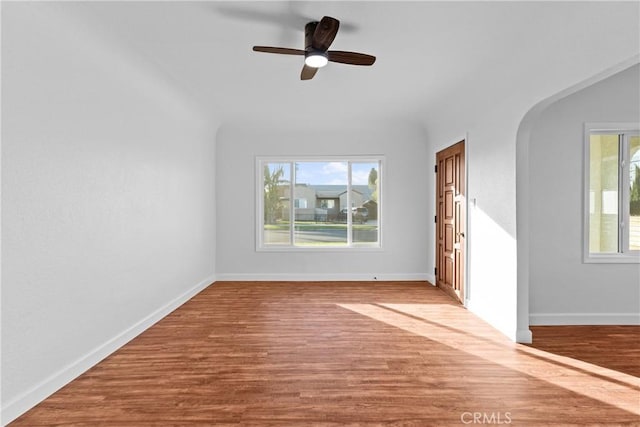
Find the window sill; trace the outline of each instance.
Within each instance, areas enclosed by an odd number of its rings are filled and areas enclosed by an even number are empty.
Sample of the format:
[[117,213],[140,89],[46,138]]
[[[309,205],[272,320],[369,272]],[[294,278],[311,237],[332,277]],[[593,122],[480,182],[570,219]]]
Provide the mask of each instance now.
[[352,246],[334,246],[312,247],[302,247],[284,246],[262,247],[255,248],[257,252],[285,252],[308,253],[312,253],[321,252],[325,253],[330,252],[338,253],[351,252],[382,252],[383,248],[379,246],[361,246],[356,245]]
[[640,253],[637,252],[629,254],[591,254],[585,255],[583,259],[583,263],[588,264],[640,264]]

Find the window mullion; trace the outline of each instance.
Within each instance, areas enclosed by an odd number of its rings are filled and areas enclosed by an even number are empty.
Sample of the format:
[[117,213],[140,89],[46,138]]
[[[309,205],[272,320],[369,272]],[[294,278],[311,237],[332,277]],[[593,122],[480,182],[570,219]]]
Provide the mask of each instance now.
[[352,228],[353,226],[351,193],[352,179],[352,162],[348,160],[347,165],[347,216],[347,245],[352,247],[353,239],[353,235]]
[[289,165],[291,173],[289,189],[290,192],[289,197],[290,202],[289,205],[289,214],[290,222],[289,230],[290,242],[291,246],[296,246],[295,241],[295,236],[294,232],[295,226],[295,193],[296,177],[295,162],[289,162]]
[[623,249],[624,245],[623,241],[624,231],[624,219],[623,208],[624,204],[623,199],[624,190],[623,179],[624,159],[623,140],[623,134],[619,134],[618,139],[618,196],[618,253],[623,253]]
[[621,197],[619,197],[620,206],[619,209],[619,231],[620,253],[626,253],[629,249],[629,231],[628,233],[630,219],[629,204],[629,184],[628,179],[630,175],[629,172],[629,161],[627,153],[629,152],[628,138],[628,134],[620,134],[620,165],[619,170],[620,174],[619,181],[619,189]]

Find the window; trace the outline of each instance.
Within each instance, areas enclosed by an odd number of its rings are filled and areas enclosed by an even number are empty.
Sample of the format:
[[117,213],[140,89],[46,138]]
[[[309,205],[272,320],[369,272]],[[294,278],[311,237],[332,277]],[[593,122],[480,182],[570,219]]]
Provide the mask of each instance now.
[[626,125],[610,125],[606,126],[586,125],[586,140],[585,186],[587,193],[585,197],[585,243],[584,256],[586,262],[640,262],[640,133],[637,124],[632,126]]
[[331,199],[324,199],[320,200],[320,207],[326,209],[331,209],[335,208],[335,200]]
[[360,248],[365,249],[381,247],[380,230],[382,158],[377,156],[369,157],[352,156],[337,158],[258,158],[256,163],[257,171],[257,250],[297,250],[322,249],[327,250]]

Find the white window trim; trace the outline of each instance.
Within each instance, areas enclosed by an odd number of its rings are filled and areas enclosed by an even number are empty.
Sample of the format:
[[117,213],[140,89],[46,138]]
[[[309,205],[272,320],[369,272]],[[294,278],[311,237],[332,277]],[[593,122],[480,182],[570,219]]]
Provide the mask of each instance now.
[[[383,246],[383,215],[382,210],[384,189],[386,185],[383,177],[385,160],[385,155],[346,155],[342,156],[332,155],[315,156],[304,155],[300,156],[255,156],[255,197],[256,217],[254,234],[256,238],[256,252],[380,252],[384,251]],[[277,245],[265,246],[263,242],[263,220],[264,216],[263,203],[263,172],[262,167],[264,163],[327,162],[335,162],[338,161],[348,161],[348,171],[349,189],[351,185],[351,162],[379,162],[378,178],[380,183],[378,190],[378,240],[377,245],[353,243],[351,233],[347,233],[348,245],[315,247],[311,246]],[[347,227],[350,228],[352,224],[352,216],[347,214]],[[294,228],[290,226],[290,241],[294,242]],[[291,181],[295,183],[295,167],[291,169]],[[290,218],[294,218],[293,203],[290,203]],[[347,191],[347,205],[351,205],[351,194]]]
[[[599,254],[591,253],[589,249],[590,199],[589,189],[590,177],[590,135],[594,133],[636,133],[640,132],[640,123],[626,122],[619,123],[584,123],[583,179],[583,263],[636,263],[640,264],[640,251],[630,251],[608,254]],[[626,206],[628,206],[629,194],[629,189],[622,185],[622,197],[618,197],[622,205],[619,210],[625,217],[620,221],[628,225],[629,220]],[[629,159],[622,159],[624,161],[622,170],[618,170],[621,176],[629,176]],[[627,233],[618,231],[622,239],[621,245],[627,245]]]

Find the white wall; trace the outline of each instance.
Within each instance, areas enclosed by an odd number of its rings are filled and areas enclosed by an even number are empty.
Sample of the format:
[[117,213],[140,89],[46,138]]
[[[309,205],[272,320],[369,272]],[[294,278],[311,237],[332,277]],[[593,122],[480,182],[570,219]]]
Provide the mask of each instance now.
[[[433,172],[433,162],[428,160],[424,134],[419,126],[405,123],[361,123],[357,129],[342,128],[336,131],[311,126],[307,129],[284,131],[257,129],[251,126],[222,127],[217,136],[216,166],[217,198],[217,277],[222,280],[338,280],[371,279],[376,275],[379,280],[412,279],[433,279],[433,238],[432,231],[433,217],[426,208],[434,190],[427,184]],[[385,156],[382,189],[383,250],[376,252],[355,251],[351,252],[256,252],[255,233],[255,156],[271,155],[354,155],[377,154]]]
[[109,49],[76,28],[47,7],[34,8],[28,3],[2,4],[2,424],[14,418],[108,354],[214,280],[215,240],[214,136],[180,96],[156,77],[127,63]]
[[[526,331],[517,331],[517,252],[515,206],[515,140],[519,118],[517,113],[518,109],[515,105],[512,112],[499,109],[485,113],[482,120],[461,120],[448,123],[443,121],[429,128],[429,158],[435,159],[435,153],[461,140],[466,139],[468,222],[467,235],[467,289],[465,305],[473,312],[512,339],[526,340]],[[429,188],[434,188],[433,176]]]
[[[527,88],[504,97],[481,113],[474,115],[464,114],[463,108],[459,118],[434,120],[428,130],[429,156],[435,156],[436,152],[466,137],[468,177],[468,227],[467,234],[468,254],[467,307],[486,321],[512,339],[522,342],[530,342],[529,319],[529,265],[521,257],[529,261],[530,237],[537,233],[529,229],[529,221],[538,214],[529,211],[529,185],[534,185],[535,178],[529,176],[529,152],[536,143],[529,139],[541,107],[547,105],[547,100],[556,99],[561,93],[571,93],[611,74],[612,70],[621,70],[639,62],[637,56],[585,78],[577,78],[573,86],[565,87],[549,84],[541,85],[538,94],[527,97],[522,95]],[[580,182],[582,153],[576,153],[578,173],[573,177]],[[580,257],[581,245],[577,243],[575,256]],[[581,217],[580,210],[576,220],[579,227]],[[576,197],[580,197],[582,189],[577,189]],[[582,121],[589,121],[586,114]],[[599,300],[591,295],[593,301]]]
[[[521,342],[530,342],[532,338],[529,328],[529,235],[528,188],[529,184],[528,165],[529,136],[532,124],[543,107],[564,94],[573,92],[639,62],[640,58],[637,54],[621,62],[593,62],[594,55],[584,56],[591,61],[574,70],[574,62],[564,58],[563,67],[555,66],[556,74],[565,79],[538,79],[497,99],[460,99],[460,115],[453,117],[432,113],[427,131],[428,157],[435,158],[436,152],[466,137],[467,141],[468,192],[468,226],[467,235],[468,253],[467,307],[481,318],[512,339]],[[486,106],[484,110],[470,111],[470,102],[481,102]],[[436,212],[431,204],[431,211]]]
[[640,266],[636,264],[586,264],[582,262],[582,245],[584,124],[598,122],[640,122],[640,66],[635,66],[555,102],[542,111],[532,127],[529,148],[530,272],[530,308],[531,324],[567,324],[638,323],[640,310]]

